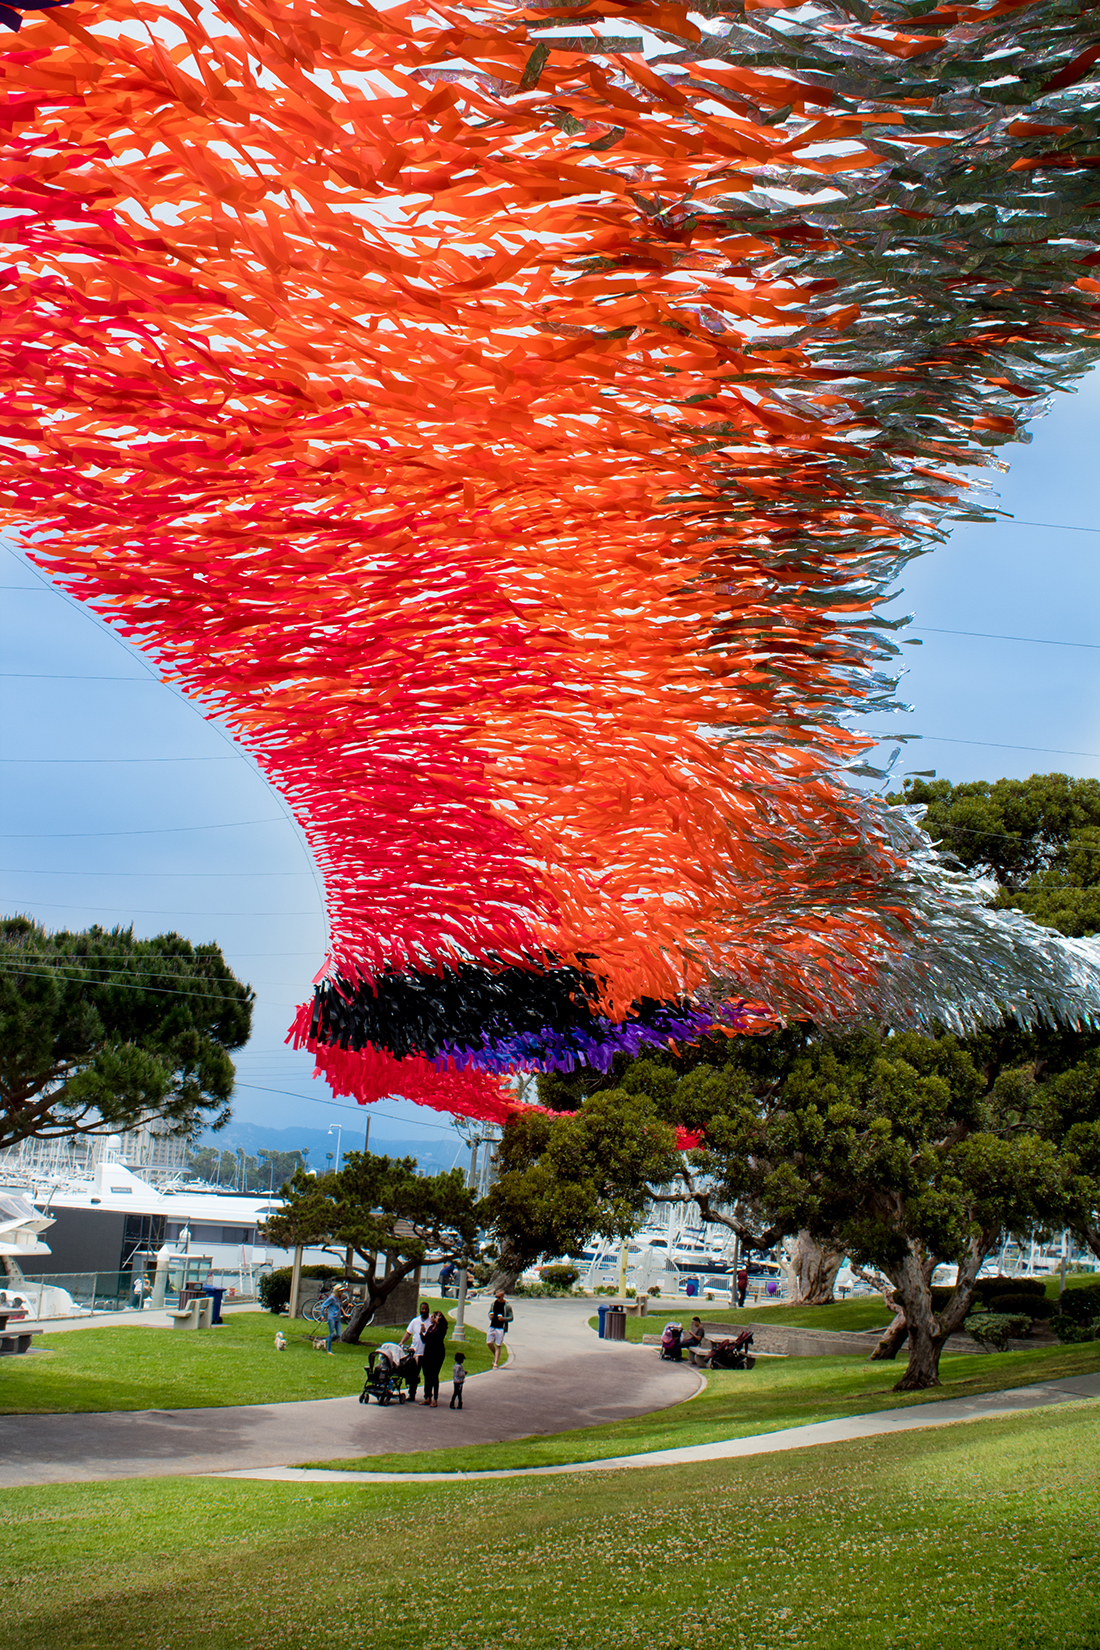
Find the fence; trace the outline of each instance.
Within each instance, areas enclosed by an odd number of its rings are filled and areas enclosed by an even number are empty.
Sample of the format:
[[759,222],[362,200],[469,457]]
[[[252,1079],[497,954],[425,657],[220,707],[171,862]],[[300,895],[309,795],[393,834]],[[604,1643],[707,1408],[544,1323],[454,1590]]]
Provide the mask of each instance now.
[[[36,1274],[19,1284],[7,1283],[8,1294],[26,1296],[39,1318],[62,1317],[73,1314],[115,1312],[128,1309],[131,1305],[134,1276],[130,1271]],[[255,1297],[248,1287],[250,1280],[246,1274],[243,1290],[240,1270],[210,1270],[199,1277],[186,1280],[192,1285],[208,1283],[212,1286],[225,1288],[228,1296],[247,1300]],[[168,1288],[165,1297],[165,1306],[173,1306],[178,1300],[178,1288]],[[143,1304],[148,1307],[151,1289],[147,1282]]]
[[[120,1310],[129,1304],[133,1280],[130,1271],[36,1274],[19,1285],[7,1284],[9,1294],[25,1295],[37,1304],[41,1302],[39,1316],[62,1316],[70,1312],[112,1312]],[[59,1292],[51,1297],[50,1291]]]

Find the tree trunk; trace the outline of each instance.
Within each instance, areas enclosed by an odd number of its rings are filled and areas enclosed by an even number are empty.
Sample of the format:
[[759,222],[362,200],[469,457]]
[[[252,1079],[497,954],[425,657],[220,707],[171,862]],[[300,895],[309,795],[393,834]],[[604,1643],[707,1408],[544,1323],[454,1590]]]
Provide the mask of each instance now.
[[402,1281],[416,1270],[417,1261],[410,1261],[403,1264],[391,1266],[381,1280],[377,1279],[372,1266],[365,1279],[366,1295],[364,1303],[353,1310],[352,1315],[342,1331],[340,1338],[346,1344],[358,1344],[362,1333],[370,1324],[376,1312]]
[[899,1307],[892,1322],[883,1333],[875,1349],[870,1356],[870,1361],[886,1360],[893,1361],[908,1337],[908,1326],[904,1310]]
[[814,1239],[808,1230],[803,1229],[798,1234],[790,1255],[788,1274],[792,1289],[792,1305],[824,1305],[833,1303],[833,1291],[836,1277],[844,1257],[844,1251],[833,1248]]
[[945,1337],[932,1327],[936,1321],[929,1310],[928,1323],[919,1323],[909,1329],[909,1356],[906,1371],[893,1390],[898,1391],[910,1391],[923,1390],[941,1385],[938,1370],[940,1357]]
[[518,1253],[510,1240],[506,1239],[502,1242],[495,1270],[488,1286],[488,1293],[492,1294],[502,1290],[507,1294],[512,1292],[518,1279],[530,1262]]
[[[936,1263],[935,1258],[926,1256],[919,1246],[910,1239],[907,1255],[892,1267],[883,1268],[891,1282],[908,1327],[909,1359],[906,1372],[894,1387],[895,1391],[922,1390],[940,1385],[938,1367],[943,1343],[946,1337],[932,1308],[930,1279]],[[884,1340],[896,1329],[896,1320]]]

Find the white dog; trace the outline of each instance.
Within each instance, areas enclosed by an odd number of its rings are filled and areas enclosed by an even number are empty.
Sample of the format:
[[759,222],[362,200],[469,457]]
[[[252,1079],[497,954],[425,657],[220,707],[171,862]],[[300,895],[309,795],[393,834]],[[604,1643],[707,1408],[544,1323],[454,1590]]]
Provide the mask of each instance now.
[[280,1331],[276,1333],[274,1344],[277,1351],[282,1351],[286,1349],[287,1343],[283,1333]]

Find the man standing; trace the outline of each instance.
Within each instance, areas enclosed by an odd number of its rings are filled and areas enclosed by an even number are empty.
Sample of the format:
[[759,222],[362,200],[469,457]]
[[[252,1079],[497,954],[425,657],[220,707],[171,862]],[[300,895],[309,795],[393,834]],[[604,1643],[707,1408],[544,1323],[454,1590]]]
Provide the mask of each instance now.
[[493,1360],[492,1369],[497,1369],[507,1330],[513,1319],[512,1307],[507,1303],[503,1290],[498,1290],[490,1308],[489,1325],[487,1336],[487,1344],[493,1348]]
[[424,1353],[423,1333],[430,1321],[430,1310],[427,1302],[421,1301],[419,1309],[419,1315],[410,1321],[400,1343],[403,1348],[407,1340],[411,1342],[410,1349],[416,1360],[416,1373],[409,1376],[409,1395],[414,1404],[419,1385],[420,1371]]
[[736,1276],[737,1298],[738,1308],[743,1308],[747,1292],[749,1279],[748,1268],[746,1264],[739,1269]]

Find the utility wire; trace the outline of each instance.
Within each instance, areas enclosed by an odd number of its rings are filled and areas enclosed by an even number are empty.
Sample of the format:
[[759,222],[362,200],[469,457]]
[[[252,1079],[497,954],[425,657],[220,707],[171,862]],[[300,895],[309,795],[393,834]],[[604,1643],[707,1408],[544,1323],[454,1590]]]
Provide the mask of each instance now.
[[242,871],[228,872],[187,872],[155,871],[141,872],[106,870],[55,870],[48,868],[0,868],[0,874],[82,877],[87,876],[122,877],[224,878],[293,877],[312,876],[307,870],[255,872]]
[[65,840],[105,837],[127,837],[140,835],[167,834],[249,827],[271,822],[286,823],[285,816],[281,814],[251,821],[230,822],[184,827],[168,827],[121,831],[56,833],[25,832],[19,833],[0,833],[0,839]]
[[[180,995],[202,999],[209,1002],[213,999],[222,1000],[224,994],[216,992],[159,987],[146,984],[143,978],[93,977],[89,983],[106,989],[115,986],[158,994]],[[55,970],[49,968],[29,966],[0,957],[0,977],[14,977],[20,975],[32,975],[37,978],[56,978]],[[229,982],[210,980],[211,986],[226,985]],[[239,998],[225,996],[224,1000],[230,1003],[239,1002]],[[288,1007],[298,1006],[293,1004],[275,1003],[271,1006]],[[122,974],[121,970],[110,971],[115,976]],[[72,964],[61,964],[61,967],[76,967]],[[82,970],[88,975],[94,971]]]
[[213,912],[172,909],[122,908],[64,902],[45,902],[34,897],[33,904],[49,909],[103,911],[124,915],[154,915],[181,918],[243,917],[316,917],[323,914],[317,910],[267,912],[257,911],[223,911]]
[[1037,747],[953,738],[936,735],[901,733],[888,733],[883,730],[866,729],[862,731],[883,742],[915,739],[948,743],[966,746],[1007,750],[1015,750],[1048,754],[1070,755],[1100,759],[1100,753],[1045,747]]
[[[386,1117],[414,1127],[429,1128],[449,1133],[453,1132],[453,1126],[428,1123],[377,1110],[373,1102],[369,1107],[357,1105],[350,1106],[318,1096],[313,1096],[247,1083],[236,1083],[235,1086],[260,1092],[285,1095],[292,1098],[356,1112],[360,1117],[375,1116]],[[395,1094],[394,1098],[404,1098]]]
[[52,758],[0,757],[0,761],[6,764],[37,765],[119,765],[203,762],[228,762],[244,760],[243,756],[188,756],[124,758],[120,757],[102,758]]
[[1096,644],[1058,639],[1035,638],[997,633],[984,633],[934,627],[921,625],[917,627],[926,633],[985,639],[994,639],[1020,643],[1077,648],[1100,651],[1100,643]]

